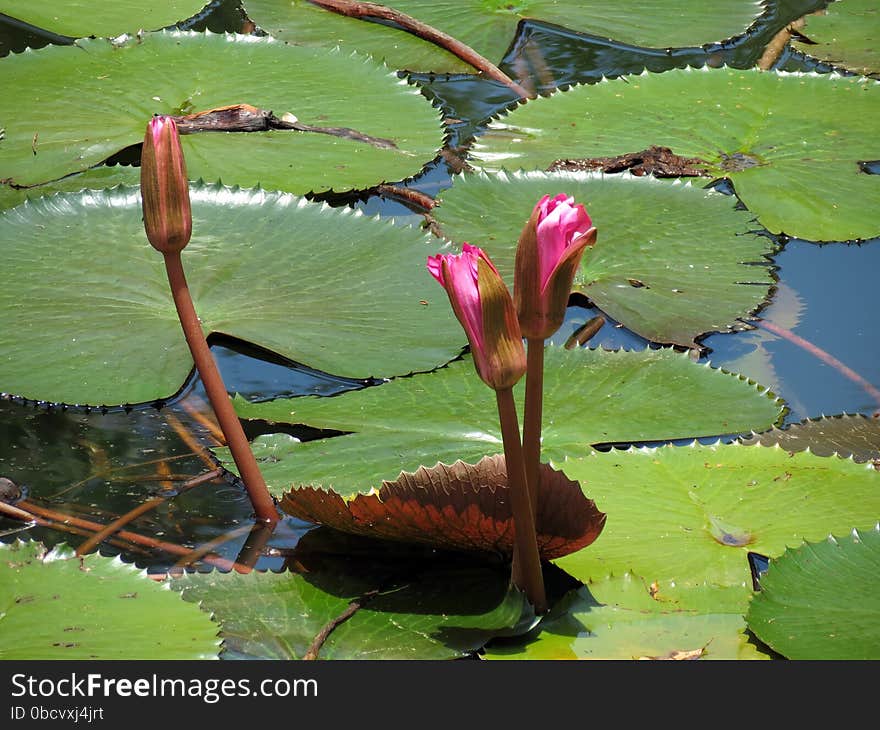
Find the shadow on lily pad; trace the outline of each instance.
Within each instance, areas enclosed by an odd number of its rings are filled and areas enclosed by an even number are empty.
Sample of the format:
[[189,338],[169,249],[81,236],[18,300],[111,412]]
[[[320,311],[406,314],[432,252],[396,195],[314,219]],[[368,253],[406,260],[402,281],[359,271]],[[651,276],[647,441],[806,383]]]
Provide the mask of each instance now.
[[[514,543],[514,530],[504,457],[497,454],[482,458],[476,465],[458,461],[451,465],[439,463],[430,468],[420,467],[415,473],[401,472],[395,481],[383,481],[381,488],[347,500],[332,490],[311,486],[295,488],[284,495],[280,508],[287,514],[349,533],[391,540],[427,544],[438,548],[511,555]],[[606,516],[582,492],[580,484],[547,464],[542,464],[536,524],[539,553],[543,560],[556,559],[591,545],[603,530]]]

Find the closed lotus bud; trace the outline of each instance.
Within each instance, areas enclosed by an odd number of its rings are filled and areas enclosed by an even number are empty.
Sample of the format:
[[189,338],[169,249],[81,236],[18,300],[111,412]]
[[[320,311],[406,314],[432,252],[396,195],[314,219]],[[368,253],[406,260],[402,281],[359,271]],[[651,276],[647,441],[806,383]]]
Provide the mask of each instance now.
[[188,181],[185,160],[176,125],[172,117],[156,116],[149,122],[143,144],[141,159],[141,192],[144,227],[150,244],[164,254],[180,252],[188,243],[191,237],[192,223]]
[[595,243],[597,232],[582,204],[574,204],[574,199],[561,193],[552,198],[546,195],[537,203],[520,236],[515,259],[514,299],[522,333],[528,339],[545,339],[555,333],[563,322],[575,274],[579,266],[584,250]]
[[446,290],[453,309],[467,335],[477,372],[484,382],[497,391],[511,388],[521,379],[526,369],[526,357],[522,337],[510,294],[495,266],[480,248],[464,243],[462,254],[440,254],[429,257],[427,266],[430,272]]

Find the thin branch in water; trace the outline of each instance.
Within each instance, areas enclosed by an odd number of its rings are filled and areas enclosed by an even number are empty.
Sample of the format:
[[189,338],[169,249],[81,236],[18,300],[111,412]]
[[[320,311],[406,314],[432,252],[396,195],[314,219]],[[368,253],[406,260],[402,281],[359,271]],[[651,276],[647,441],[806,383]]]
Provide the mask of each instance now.
[[[160,496],[143,503],[109,524],[104,528],[96,533],[77,548],[76,555],[82,555],[88,553],[106,539],[117,532],[124,526],[143,514],[167,502],[172,496]],[[201,484],[222,476],[224,470],[216,467],[213,471],[200,475],[189,480],[179,487],[176,493],[179,494]]]
[[302,660],[317,660],[319,652],[330,635],[337,627],[349,619],[376,595],[378,594],[379,590],[373,590],[368,592],[359,598],[351,602],[344,612],[333,619],[326,624],[316,636],[309,648],[303,656]]
[[439,30],[395,9],[371,2],[360,2],[356,0],[309,0],[313,4],[339,14],[360,19],[369,18],[377,18],[394,23],[408,32],[443,48],[488,77],[506,85],[519,96],[525,98],[529,97],[528,91],[518,84],[487,59],[462,42]]

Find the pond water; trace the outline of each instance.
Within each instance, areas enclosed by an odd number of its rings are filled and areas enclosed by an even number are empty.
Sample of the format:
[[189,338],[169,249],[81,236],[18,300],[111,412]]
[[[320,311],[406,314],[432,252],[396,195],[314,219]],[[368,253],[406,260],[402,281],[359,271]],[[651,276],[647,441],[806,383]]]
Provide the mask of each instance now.
[[[158,573],[174,565],[201,565],[196,548],[208,544],[221,561],[246,560],[258,568],[281,568],[287,553],[312,526],[294,518],[285,519],[270,537],[251,530],[251,508],[243,490],[226,475],[174,496],[182,483],[214,466],[203,450],[213,444],[211,431],[199,414],[207,413],[202,387],[195,376],[160,409],[147,405],[128,410],[49,407],[9,398],[0,402],[0,474],[16,478],[31,502],[44,506],[47,523],[24,529],[16,520],[0,517],[2,540],[28,536],[51,545],[63,541],[76,546],[95,531],[88,524],[104,525],[151,499],[162,502],[125,526],[126,530],[184,548],[173,555],[146,544],[103,542],[99,548],[106,555],[119,554]],[[880,267],[880,246],[877,242],[816,244],[795,239],[783,243],[773,259],[778,286],[750,331],[706,336],[704,362],[745,375],[771,389],[789,404],[784,423],[843,413],[877,414],[880,408],[872,388],[880,388],[880,347],[876,333],[874,274]],[[735,47],[718,46],[672,52],[647,51],[528,22],[523,25],[501,69],[513,68],[525,43],[539,45],[551,77],[540,90],[648,68],[656,71],[689,64],[751,66],[768,39],[758,31]],[[229,390],[255,400],[303,394],[330,395],[367,384],[307,370],[237,342],[214,340],[213,350]],[[465,144],[489,117],[513,102],[510,91],[499,84],[462,75],[446,77],[415,77],[428,97],[440,103],[446,115],[457,120],[451,145]],[[394,216],[402,224],[420,222],[420,217],[401,203],[375,196],[352,203],[370,215]],[[238,31],[241,17],[237,2],[220,2],[192,27]],[[644,348],[648,343],[609,320],[589,345],[612,348]],[[416,179],[402,183],[432,197],[449,185],[452,172],[440,159]],[[16,25],[0,25],[0,49],[4,52],[52,40]],[[596,312],[583,300],[573,300],[566,323],[554,341],[562,341]],[[777,65],[788,70],[827,70],[789,51]],[[316,430],[290,430],[301,439],[315,438]],[[261,424],[246,424],[251,437],[261,431]],[[186,439],[189,432],[197,438],[196,450]],[[80,520],[59,525],[65,514]]]

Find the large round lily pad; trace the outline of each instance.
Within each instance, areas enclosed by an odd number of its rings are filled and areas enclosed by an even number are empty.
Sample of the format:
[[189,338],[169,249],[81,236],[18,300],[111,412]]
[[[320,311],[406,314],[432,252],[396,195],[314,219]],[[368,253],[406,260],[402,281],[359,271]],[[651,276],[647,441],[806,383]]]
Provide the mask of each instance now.
[[[219,332],[251,342],[295,361],[338,376],[356,378],[382,377],[435,368],[456,356],[466,341],[442,291],[425,271],[425,257],[437,247],[425,232],[283,194],[196,184],[192,189],[193,238],[181,256],[204,333]],[[0,331],[0,391],[41,400],[69,403],[110,404],[145,402],[174,395],[186,379],[193,365],[174,307],[161,255],[148,244],[142,225],[139,189],[122,187],[39,199],[0,213],[0,244],[8,278],[0,293],[0,313],[6,325]]]
[[141,30],[156,30],[176,24],[193,16],[209,3],[205,0],[154,0],[146,4],[138,0],[66,0],[62,3],[51,0],[4,0],[0,10],[6,15],[57,34],[74,38],[80,38],[88,36],[115,37],[127,32],[133,34]]
[[805,27],[800,31],[802,37],[795,36],[792,40],[792,46],[817,59],[857,73],[868,74],[880,74],[880,8],[874,0],[845,0],[844,2],[830,2],[824,12],[807,16]]
[[151,578],[145,572],[116,558],[109,559],[94,553],[79,559],[69,547],[62,545],[50,551],[37,542],[17,542],[0,547],[0,660],[181,660],[216,659],[219,651],[218,626],[208,614]]
[[880,139],[874,132],[873,120],[880,114],[880,89],[877,82],[862,78],[812,74],[692,68],[606,80],[526,102],[490,125],[489,131],[475,142],[473,163],[485,169],[546,169],[558,160],[612,157],[642,151],[654,145],[670,148],[676,155],[703,161],[694,164],[712,178],[730,178],[739,198],[767,230],[813,241],[834,241],[872,238],[880,233],[875,211],[880,204],[880,177],[863,172],[860,162],[880,159]]
[[763,641],[789,659],[880,660],[880,585],[876,579],[880,568],[880,530],[875,529],[854,530],[846,536],[829,538],[822,542],[808,543],[786,550],[784,554],[770,561],[769,570],[761,577],[761,591],[753,597],[746,617],[750,629]]
[[5,138],[0,146],[0,179],[23,185],[39,183],[81,171],[142,140],[148,120],[155,114],[191,114],[229,105],[246,104],[274,113],[278,118],[290,112],[302,123],[325,128],[346,128],[390,144],[379,144],[345,136],[290,130],[251,132],[203,132],[183,137],[190,177],[299,193],[366,188],[386,181],[393,182],[416,174],[436,156],[444,137],[439,112],[419,92],[388,68],[354,52],[293,46],[265,37],[172,31],[161,31],[123,42],[84,38],[72,46],[50,46],[36,51],[28,50],[3,60],[4,86],[11,91],[0,98],[0,127],[5,128]]
[[[450,464],[459,459],[475,464],[482,456],[503,451],[495,394],[479,380],[469,356],[437,371],[327,398],[301,397],[254,404],[236,398],[236,409],[241,417],[343,431],[346,435],[301,443],[284,433],[261,436],[252,444],[271,491],[280,496],[291,486],[306,485],[330,487],[343,496],[366,492],[386,479],[439,462]],[[606,351],[550,347],[546,350],[544,403],[543,460],[559,463],[566,455],[581,456],[594,444],[657,440],[735,433],[759,423],[771,424],[780,418],[783,404],[754,384],[738,377],[691,362],[687,356],[670,350]],[[521,397],[522,380],[514,392]]]
[[490,642],[485,652],[486,659],[568,660],[572,659],[653,660],[737,660],[770,658],[745,633],[742,592],[737,589],[706,584],[694,586],[669,586],[661,590],[640,576],[629,573],[591,582],[557,604],[541,622],[540,629],[526,638],[504,639]]
[[585,206],[599,232],[596,244],[585,252],[573,289],[586,295],[608,315],[649,340],[692,347],[699,336],[711,331],[732,331],[747,328],[746,319],[767,300],[773,279],[767,257],[773,252],[773,241],[756,233],[752,215],[736,208],[736,201],[729,196],[695,185],[627,174],[536,173],[457,175],[451,188],[438,195],[440,205],[432,211],[443,235],[458,243],[466,241],[484,248],[513,288],[513,262],[519,234],[537,201],[545,194],[567,193]]
[[668,447],[596,453],[557,464],[570,478],[580,481],[583,491],[609,516],[602,534],[589,549],[562,558],[556,563],[576,578],[586,581],[631,571],[664,590],[669,584],[740,586],[745,599],[752,592],[747,554],[750,550],[772,558],[805,540],[821,540],[825,535],[874,526],[880,513],[880,475],[871,466],[836,457],[821,457],[805,452],[792,455],[779,447],[730,445]]
[[[708,0],[698,3],[671,3],[666,0],[620,0],[614,3],[586,0],[578,2],[560,2],[556,0],[534,0],[516,3],[494,0],[398,0],[390,5],[395,9],[454,37],[494,63],[499,63],[513,39],[520,20],[530,19],[562,26],[572,30],[611,38],[634,45],[664,48],[702,45],[743,34],[762,14],[762,4],[743,0]],[[363,51],[383,59],[392,67],[418,71],[455,72],[472,69],[443,51],[402,31],[367,23],[318,9],[305,0],[245,0],[244,5],[251,19],[269,33],[293,42],[325,45],[330,41]]]

